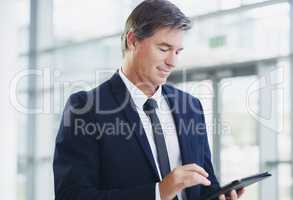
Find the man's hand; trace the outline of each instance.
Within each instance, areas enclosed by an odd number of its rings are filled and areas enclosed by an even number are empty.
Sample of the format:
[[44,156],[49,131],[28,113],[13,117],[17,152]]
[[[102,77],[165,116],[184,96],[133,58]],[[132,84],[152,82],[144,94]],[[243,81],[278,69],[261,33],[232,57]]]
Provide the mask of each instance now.
[[223,194],[219,196],[219,200],[236,200],[240,198],[240,197],[244,192],[244,188],[241,189],[236,192],[237,191],[233,190],[231,191],[228,197],[224,195]]
[[195,164],[188,164],[186,165],[180,166],[176,168],[165,177],[159,184],[160,195],[162,200],[171,200],[175,197],[177,192],[179,192],[188,187],[194,186],[200,184],[206,186],[208,186],[212,183],[206,178],[208,177],[208,173],[201,167]]

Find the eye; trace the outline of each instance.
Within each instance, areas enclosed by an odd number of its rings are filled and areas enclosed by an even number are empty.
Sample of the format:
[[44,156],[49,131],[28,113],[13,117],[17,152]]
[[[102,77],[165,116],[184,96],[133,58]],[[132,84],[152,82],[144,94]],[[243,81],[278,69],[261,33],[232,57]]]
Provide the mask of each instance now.
[[167,49],[159,48],[159,50],[163,52],[167,52],[169,50]]
[[180,49],[176,51],[176,55],[179,55],[182,51],[182,49]]

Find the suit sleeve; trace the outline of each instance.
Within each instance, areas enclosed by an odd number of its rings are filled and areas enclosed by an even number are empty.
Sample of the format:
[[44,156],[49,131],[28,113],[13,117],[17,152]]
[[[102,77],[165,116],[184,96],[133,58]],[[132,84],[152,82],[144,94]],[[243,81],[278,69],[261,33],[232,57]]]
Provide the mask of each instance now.
[[201,191],[200,195],[203,196],[209,193],[219,189],[219,187],[220,187],[217,179],[215,175],[211,159],[211,154],[209,146],[207,134],[206,127],[205,119],[203,110],[202,105],[199,100],[197,100],[199,105],[199,112],[201,116],[201,121],[203,125],[204,123],[204,127],[201,134],[203,135],[204,155],[204,169],[208,172],[209,176],[208,178],[211,182],[211,185],[207,187],[203,186],[201,187]]
[[84,92],[74,94],[70,97],[65,107],[59,130],[56,139],[53,167],[54,177],[55,200],[119,200],[123,199],[132,200],[150,200],[155,199],[155,184],[145,185],[140,185],[136,187],[125,189],[121,189],[101,190],[101,185],[103,184],[100,179],[100,165],[101,161],[99,159],[99,142],[93,135],[85,133],[85,130],[80,128],[78,124],[87,123],[92,123],[94,120],[94,109],[89,107],[88,102],[92,103],[93,108],[93,102],[88,101],[88,94]]

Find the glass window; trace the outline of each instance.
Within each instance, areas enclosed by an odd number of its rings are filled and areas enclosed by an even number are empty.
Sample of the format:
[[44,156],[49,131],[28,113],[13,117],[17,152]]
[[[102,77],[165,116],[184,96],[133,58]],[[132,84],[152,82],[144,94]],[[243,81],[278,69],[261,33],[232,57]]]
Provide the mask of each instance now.
[[[248,93],[246,93],[250,85],[256,80],[256,76],[250,76],[248,77],[242,77],[223,79],[221,82],[220,92],[221,98],[221,102],[220,106],[221,110],[221,183],[227,183],[233,180],[250,175],[255,174],[259,171],[259,148],[256,141],[257,135],[257,123],[247,110],[247,105],[253,109],[257,108],[258,100],[257,96],[250,98],[249,104],[246,102]],[[244,199],[254,200],[258,199],[258,189],[257,185],[253,185],[246,193]]]
[[202,14],[206,14],[206,13],[215,11],[220,9],[220,0],[208,0],[204,1],[196,0],[189,1],[191,0],[169,0],[173,3],[179,7],[186,15],[191,17],[196,16]]
[[279,174],[278,178],[279,190],[279,197],[278,199],[286,200],[290,200],[292,198],[290,198],[292,191],[291,192],[292,179],[289,177],[293,177],[291,175],[291,165],[289,164],[281,164],[278,166]]
[[19,26],[18,30],[19,38],[19,53],[24,53],[28,51],[29,35],[29,27],[30,19],[29,21],[30,13],[29,0],[18,0],[17,7],[18,15],[21,16],[17,19],[19,19]]
[[50,200],[54,199],[54,189],[52,163],[52,161],[39,161],[36,167],[35,176],[36,174],[36,182],[35,187],[36,185],[35,192],[35,199],[40,200],[38,199],[46,200]]
[[228,0],[221,0],[220,2],[221,8],[222,10],[236,8],[236,7],[240,7],[241,5],[241,0],[232,0],[234,1]]
[[104,35],[112,34],[121,31],[123,27],[127,17],[132,7],[132,3],[131,0],[122,0],[118,1],[114,0],[103,1],[81,0],[54,0],[54,32],[55,40],[58,44],[60,43],[69,42],[88,39]]
[[281,80],[282,80],[278,88],[282,90],[279,96],[279,117],[278,115],[280,131],[278,134],[278,145],[279,161],[282,163],[278,165],[277,164],[279,176],[278,174],[279,199],[289,200],[291,195],[292,178],[292,174],[291,170],[292,166],[288,162],[290,162],[292,157],[291,146],[291,142],[290,119],[291,119],[290,114],[290,72],[289,63],[287,59],[278,63],[278,67],[280,70]]
[[106,68],[110,69],[112,68],[117,69],[122,62],[122,57],[120,44],[120,40],[117,36],[113,38],[110,38],[106,40],[96,41],[95,40],[90,42],[77,45],[68,45],[67,47],[58,49],[54,52],[54,57],[53,64],[54,68],[58,68],[70,74],[77,73],[80,75],[80,73],[84,73],[93,72],[90,70],[95,70],[101,68]]
[[242,5],[253,4],[267,1],[269,0],[241,0]]
[[183,82],[175,85],[178,87],[178,88],[186,92],[187,92],[195,97],[199,98],[203,107],[204,111],[207,129],[207,130],[209,141],[211,151],[212,153],[213,144],[213,140],[212,136],[213,130],[213,96],[214,98],[213,90],[212,81],[208,80],[203,80],[205,81],[201,81]]
[[278,110],[279,118],[278,116],[279,122],[279,128],[278,139],[279,145],[278,143],[279,149],[278,147],[279,159],[282,161],[287,161],[291,159],[290,148],[291,148],[290,125],[290,77],[289,79],[290,74],[290,70],[288,60],[285,60],[278,63],[278,67],[280,75],[281,83],[280,81],[279,87],[280,91],[278,97],[279,97],[278,101],[279,103],[278,107],[279,111]]
[[[17,152],[18,150],[17,161],[17,199],[21,200],[25,200],[26,198],[26,183],[27,163],[28,159],[27,154],[27,127],[27,116],[24,114],[19,112],[17,121],[18,131],[18,136],[17,134],[18,140],[18,147]],[[27,95],[23,94],[21,95],[22,97],[20,98],[27,98]]]
[[253,9],[248,11],[199,20],[195,21],[193,29],[188,32],[185,42],[185,49],[182,55],[180,66],[208,66],[219,65],[219,63],[229,63],[260,59],[270,57],[288,55],[289,51],[289,13],[289,7],[287,3],[284,3],[276,5]]

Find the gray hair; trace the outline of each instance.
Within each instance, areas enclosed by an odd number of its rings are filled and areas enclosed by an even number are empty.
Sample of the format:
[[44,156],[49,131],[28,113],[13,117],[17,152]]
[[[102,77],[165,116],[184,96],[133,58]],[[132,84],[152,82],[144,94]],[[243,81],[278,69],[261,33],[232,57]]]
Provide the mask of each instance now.
[[124,58],[125,52],[128,48],[127,43],[127,36],[128,32],[132,31],[138,39],[142,40],[143,39],[152,36],[158,29],[168,27],[185,31],[191,29],[191,23],[190,19],[183,14],[179,8],[170,2],[166,0],[145,0],[137,6],[132,12],[129,16],[126,22],[124,30],[121,36],[122,53]]

